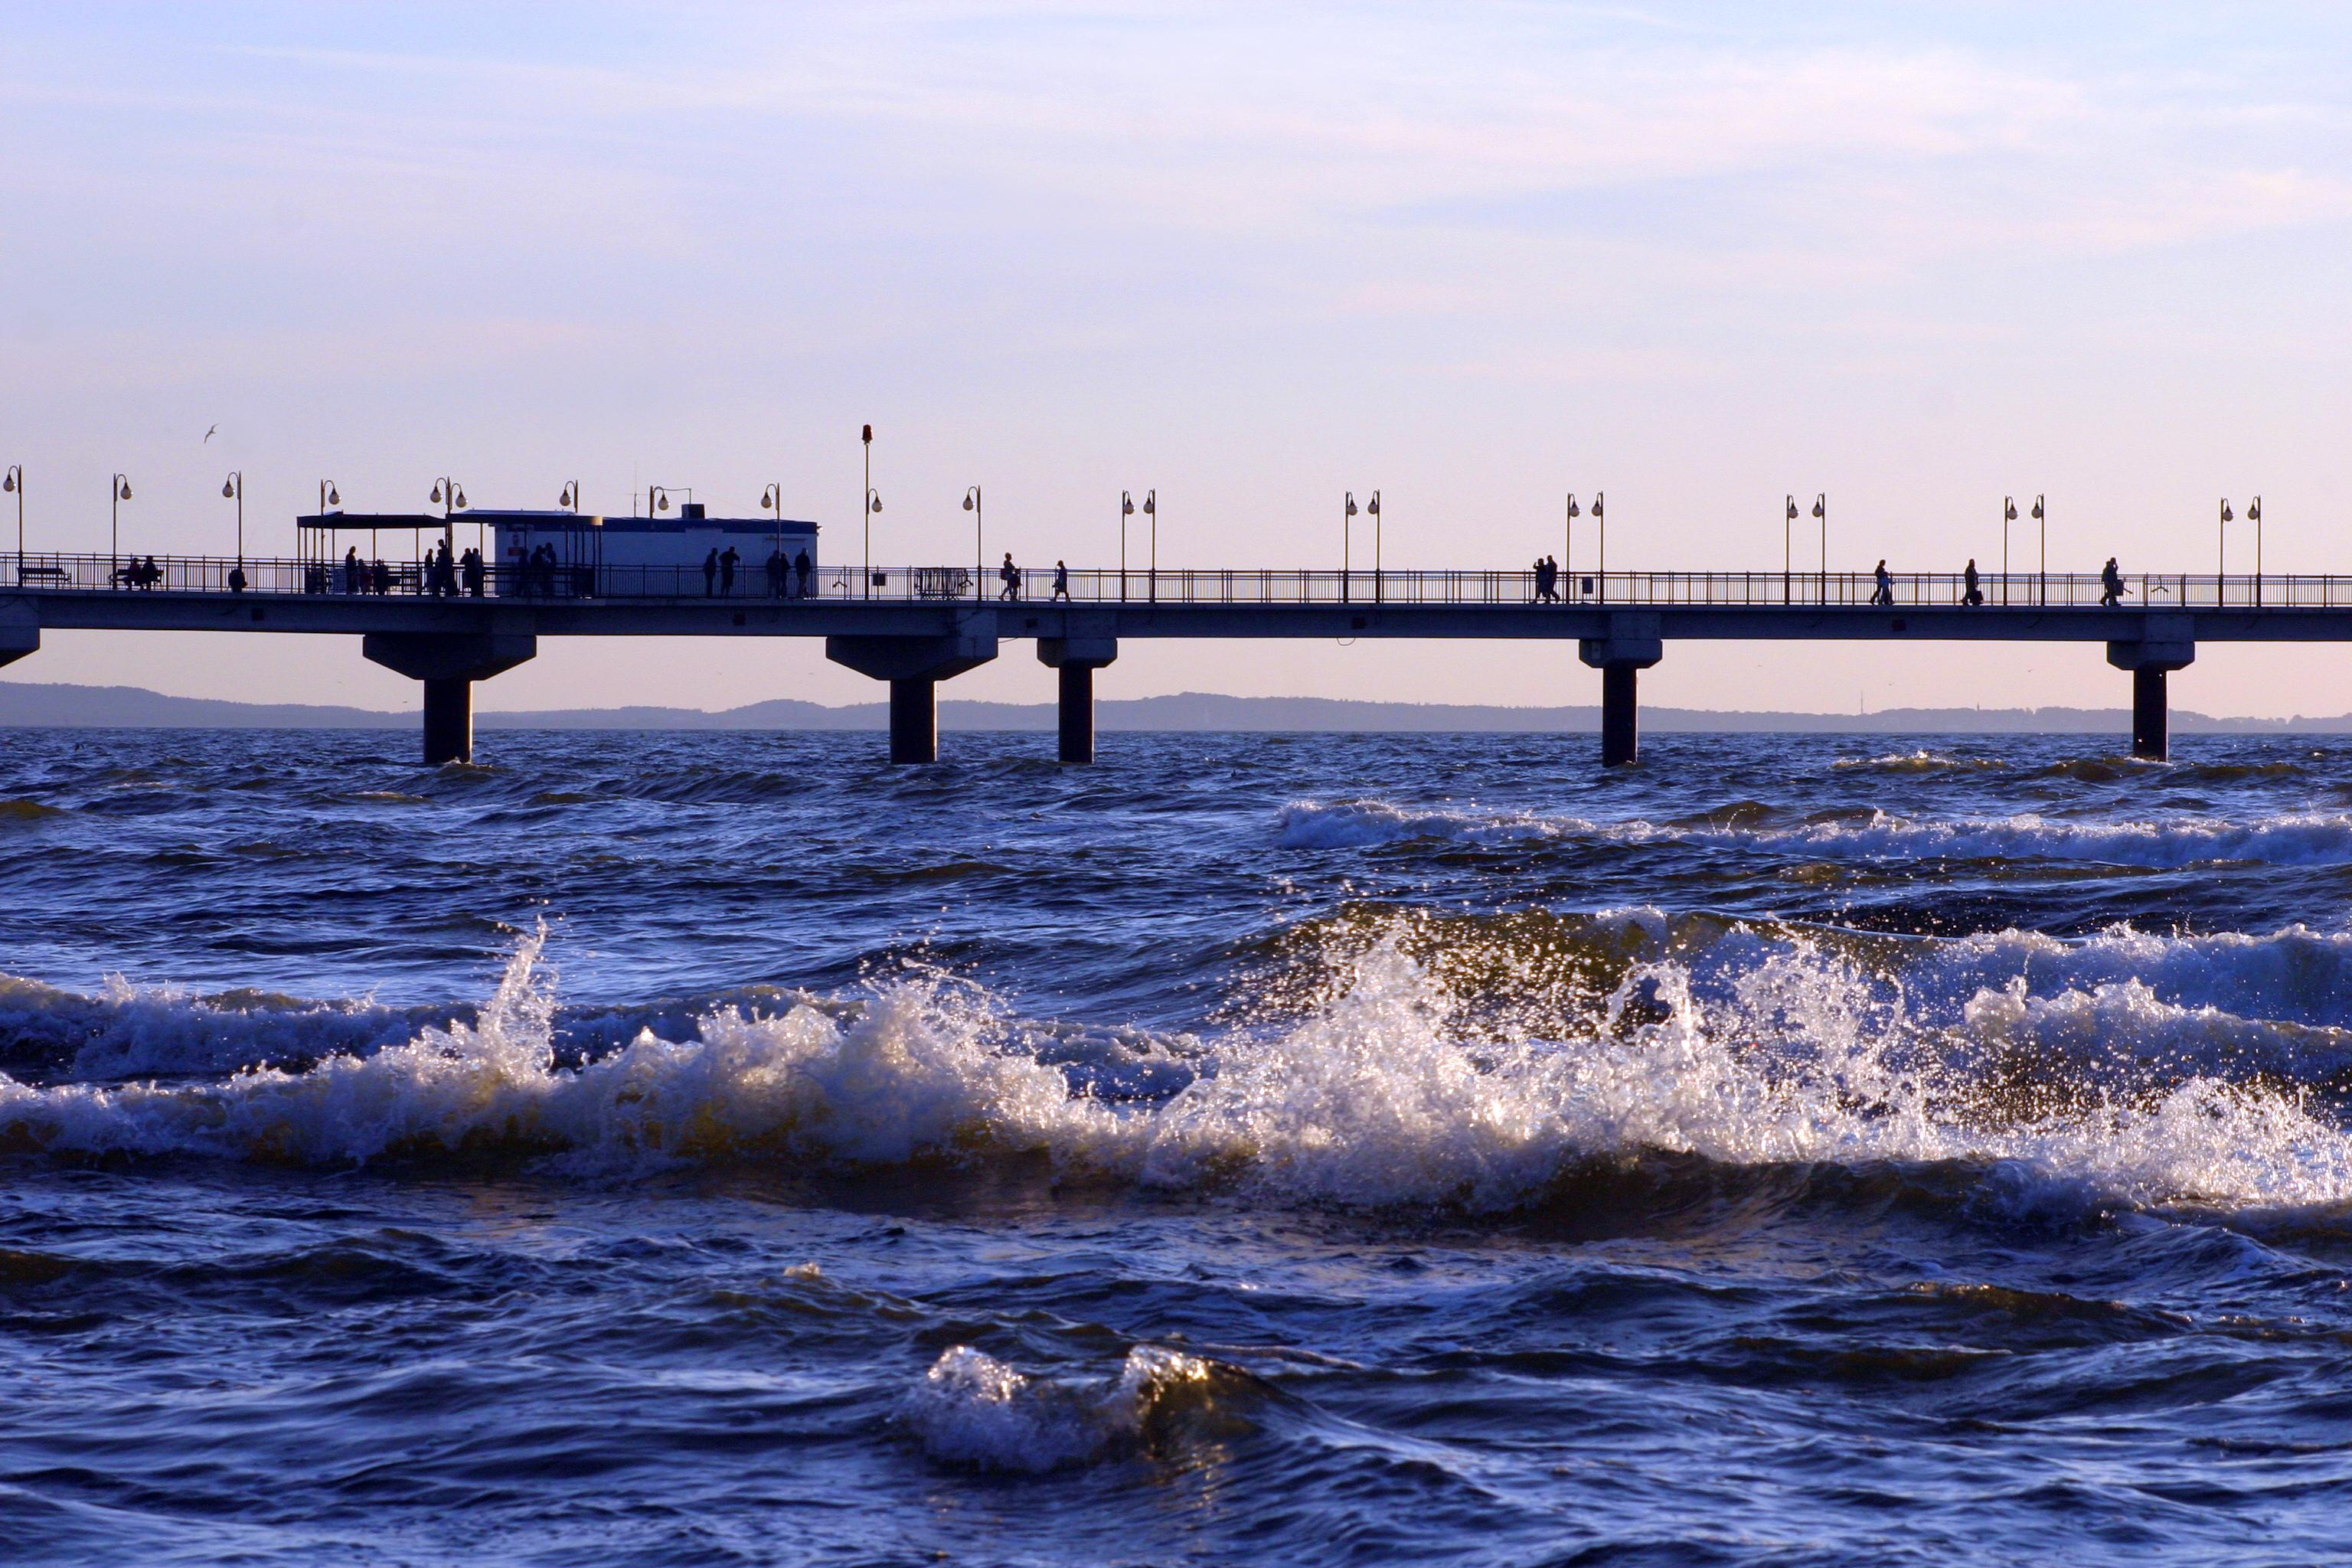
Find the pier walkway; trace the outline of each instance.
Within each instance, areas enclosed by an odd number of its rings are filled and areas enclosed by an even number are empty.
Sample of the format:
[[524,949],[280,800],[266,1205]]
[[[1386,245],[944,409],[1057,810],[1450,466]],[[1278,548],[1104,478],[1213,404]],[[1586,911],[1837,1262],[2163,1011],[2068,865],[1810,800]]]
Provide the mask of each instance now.
[[1026,570],[1011,597],[994,571],[966,566],[829,567],[771,583],[759,566],[738,574],[728,593],[697,568],[604,567],[522,581],[494,568],[478,596],[432,596],[414,564],[348,580],[339,562],[124,555],[0,554],[0,665],[37,651],[43,628],[356,634],[366,658],[421,681],[426,762],[470,758],[473,685],[534,657],[539,636],[824,637],[828,658],[890,685],[890,756],[899,763],[936,758],[936,685],[997,657],[1001,640],[1034,639],[1039,660],[1059,673],[1062,760],[1092,760],[1094,672],[1114,662],[1122,637],[1573,639],[1583,663],[1601,672],[1603,763],[1631,763],[1637,752],[1636,673],[1659,662],[1668,640],[1945,640],[2105,643],[2107,661],[2133,676],[2133,752],[2146,758],[2166,755],[2166,675],[2191,663],[2199,641],[2352,642],[2352,576],[2126,574],[2113,605],[2096,574],[1984,574],[1971,605],[1958,574],[1894,574],[1885,604],[1870,573],[1561,571],[1554,597],[1540,598],[1532,571],[1070,570],[1066,598],[1054,595],[1052,571]]

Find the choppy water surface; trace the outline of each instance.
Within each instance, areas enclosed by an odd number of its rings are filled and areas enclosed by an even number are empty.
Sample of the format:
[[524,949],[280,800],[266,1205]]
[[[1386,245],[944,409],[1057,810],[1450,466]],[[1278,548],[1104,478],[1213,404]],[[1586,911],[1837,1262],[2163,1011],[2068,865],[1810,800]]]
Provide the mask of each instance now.
[[417,769],[407,735],[0,734],[0,1557],[189,1563],[1589,1563],[2316,1562],[2343,1556],[2352,1450],[2352,751],[2336,742],[2188,740],[2174,764],[2134,764],[2095,739],[1660,738],[1639,770],[1602,776],[1585,737],[1107,737],[1096,769],[1057,768],[1045,736],[950,736],[948,764],[890,772],[875,736],[490,735],[480,768]]

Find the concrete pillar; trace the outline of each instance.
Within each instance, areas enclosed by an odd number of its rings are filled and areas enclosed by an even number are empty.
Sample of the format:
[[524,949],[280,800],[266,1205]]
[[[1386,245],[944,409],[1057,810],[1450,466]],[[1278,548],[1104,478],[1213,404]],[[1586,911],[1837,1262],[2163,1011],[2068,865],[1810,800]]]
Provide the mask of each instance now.
[[2149,760],[2164,760],[2168,756],[2167,671],[2159,667],[2144,667],[2133,668],[2132,745],[2134,757]]
[[890,679],[889,684],[889,761],[894,764],[927,763],[937,761],[938,748],[936,679],[927,675]]
[[37,651],[40,641],[40,626],[28,607],[0,606],[0,666],[6,665]]
[[1072,764],[1091,763],[1095,758],[1094,671],[1116,661],[1117,639],[1108,636],[1066,636],[1038,638],[1037,654],[1041,662],[1057,670],[1059,679],[1058,727],[1060,762]]
[[997,651],[994,614],[982,610],[960,616],[955,631],[942,635],[832,636],[826,638],[826,658],[869,677],[889,682],[889,755],[893,764],[935,762],[938,752],[936,684],[994,658]]
[[424,763],[428,766],[471,762],[473,731],[471,681],[465,679],[429,679],[423,681]]
[[2109,642],[2106,656],[2110,665],[2133,674],[2132,740],[2133,756],[2146,760],[2165,760],[2168,754],[2168,673],[2190,665],[2194,658],[2193,621],[2187,616],[2151,614],[2143,616],[2142,636],[2137,640]]
[[462,632],[455,633],[371,633],[362,637],[363,657],[422,682],[424,703],[423,760],[427,766],[472,761],[472,682],[490,678],[535,656],[535,637],[526,634]]
[[1638,759],[1637,684],[1639,667],[1626,663],[1612,663],[1602,666],[1601,759],[1604,768],[1630,764]]
[[1628,613],[1611,616],[1607,636],[1580,640],[1580,660],[1602,673],[1601,758],[1603,767],[1627,765],[1638,758],[1637,672],[1657,663],[1663,653],[1659,617],[1655,614]]

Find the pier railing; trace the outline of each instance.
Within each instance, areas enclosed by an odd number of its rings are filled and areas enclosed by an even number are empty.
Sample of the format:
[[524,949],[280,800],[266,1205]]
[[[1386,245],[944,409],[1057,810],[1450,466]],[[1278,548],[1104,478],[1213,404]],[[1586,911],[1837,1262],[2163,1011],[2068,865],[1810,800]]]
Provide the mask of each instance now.
[[[242,571],[245,593],[258,595],[483,596],[509,600],[691,601],[703,599],[1021,603],[1217,605],[1529,605],[1760,607],[1949,606],[1968,603],[1970,588],[1961,574],[1892,574],[1884,594],[1871,573],[1566,571],[1541,591],[1532,570],[1071,569],[1059,595],[1053,568],[1023,568],[1009,586],[996,568],[977,574],[971,566],[866,567],[835,565],[772,575],[756,563],[741,565],[731,577],[693,567],[600,565],[492,566],[475,579],[441,583],[422,563],[215,557],[0,552],[0,589],[79,593],[229,594],[232,571]],[[2118,603],[2135,608],[2352,608],[2352,575],[2123,574]],[[2098,574],[1981,574],[1973,591],[1982,605],[2014,608],[2098,606],[2107,595]]]

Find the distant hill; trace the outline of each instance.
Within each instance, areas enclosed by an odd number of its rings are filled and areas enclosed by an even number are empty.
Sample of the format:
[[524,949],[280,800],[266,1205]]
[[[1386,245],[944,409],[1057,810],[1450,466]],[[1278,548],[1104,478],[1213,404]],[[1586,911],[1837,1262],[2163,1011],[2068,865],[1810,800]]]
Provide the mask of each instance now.
[[[1186,693],[1098,702],[1097,728],[1108,731],[1405,732],[1585,732],[1598,730],[1597,706],[1533,708],[1380,702],[1323,698],[1252,698]],[[136,688],[0,681],[0,727],[408,729],[419,722],[416,713],[322,705],[247,703],[168,696]],[[1897,708],[1864,715],[1687,710],[1645,706],[1643,723],[1650,732],[1760,731],[1882,734],[2124,732],[2130,727],[2124,710]],[[834,707],[792,700],[774,700],[719,711],[658,707],[480,712],[480,729],[731,731],[747,730],[878,730],[887,726],[887,710],[881,702]],[[949,700],[940,701],[941,727],[960,731],[1049,731],[1055,725],[1054,706]],[[2171,724],[2175,733],[2352,733],[2352,715],[2273,720],[2217,718],[2176,709]]]

